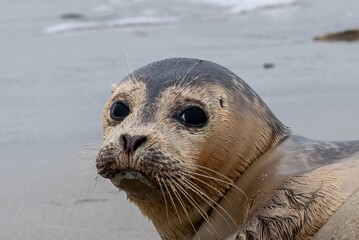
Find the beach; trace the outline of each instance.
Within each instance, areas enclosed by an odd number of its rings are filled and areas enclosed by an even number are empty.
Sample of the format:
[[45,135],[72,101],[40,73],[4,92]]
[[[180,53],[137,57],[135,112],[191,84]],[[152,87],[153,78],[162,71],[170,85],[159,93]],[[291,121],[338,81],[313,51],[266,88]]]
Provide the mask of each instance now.
[[111,91],[111,84],[118,82],[133,70],[146,64],[160,59],[174,57],[190,57],[210,60],[230,69],[247,82],[262,98],[281,121],[297,134],[320,140],[346,140],[359,139],[359,42],[317,42],[312,39],[317,35],[359,27],[359,0],[335,1],[258,1],[257,5],[226,4],[222,5],[215,1],[175,1],[171,4],[161,1],[146,3],[142,1],[103,1],[97,0],[72,2],[68,0],[25,2],[7,0],[0,3],[4,13],[0,17],[0,160],[1,164],[0,173],[0,239],[79,239],[160,239],[153,226],[109,181],[97,177],[95,165],[96,152],[102,139],[101,111]]

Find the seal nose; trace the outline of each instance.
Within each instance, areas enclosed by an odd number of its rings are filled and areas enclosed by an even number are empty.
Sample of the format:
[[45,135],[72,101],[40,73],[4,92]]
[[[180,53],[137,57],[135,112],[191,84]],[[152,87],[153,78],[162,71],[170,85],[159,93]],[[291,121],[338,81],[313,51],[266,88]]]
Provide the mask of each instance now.
[[139,135],[131,136],[127,134],[123,134],[121,137],[121,141],[124,151],[127,155],[133,155],[136,150],[144,143],[147,141],[147,138],[148,137]]

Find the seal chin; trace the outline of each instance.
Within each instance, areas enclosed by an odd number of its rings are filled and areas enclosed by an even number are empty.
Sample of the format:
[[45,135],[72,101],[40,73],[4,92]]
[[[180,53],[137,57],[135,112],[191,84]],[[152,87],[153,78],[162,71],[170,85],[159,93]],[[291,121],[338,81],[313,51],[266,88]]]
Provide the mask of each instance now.
[[148,201],[152,201],[159,198],[160,194],[159,187],[154,183],[146,178],[141,172],[130,170],[125,170],[127,171],[122,171],[117,174],[112,178],[110,179],[113,184],[118,188],[126,192],[128,197],[132,199]]

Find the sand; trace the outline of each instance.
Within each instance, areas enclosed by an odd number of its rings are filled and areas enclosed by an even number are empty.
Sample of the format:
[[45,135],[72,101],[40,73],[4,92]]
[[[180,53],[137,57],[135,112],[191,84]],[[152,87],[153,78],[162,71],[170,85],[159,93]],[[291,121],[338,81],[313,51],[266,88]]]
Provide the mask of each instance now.
[[[150,222],[140,214],[137,208],[127,202],[124,194],[117,191],[108,181],[94,180],[96,173],[94,166],[96,151],[102,137],[102,128],[100,120],[102,108],[110,93],[110,84],[118,81],[128,72],[147,63],[163,58],[181,56],[201,58],[216,62],[232,70],[244,79],[254,88],[280,119],[296,133],[320,140],[342,140],[359,139],[358,121],[359,117],[359,43],[326,43],[313,41],[314,36],[359,26],[359,1],[300,1],[294,6],[276,9],[254,11],[215,18],[186,18],[169,24],[132,28],[122,28],[51,34],[44,33],[44,29],[60,22],[60,15],[83,10],[91,4],[95,5],[102,1],[59,1],[40,0],[35,2],[8,1],[1,4],[4,11],[0,16],[0,127],[0,239],[24,240],[31,239],[87,239],[159,239]],[[199,14],[206,9],[191,10],[192,14]],[[263,68],[266,63],[272,64],[273,68]]]

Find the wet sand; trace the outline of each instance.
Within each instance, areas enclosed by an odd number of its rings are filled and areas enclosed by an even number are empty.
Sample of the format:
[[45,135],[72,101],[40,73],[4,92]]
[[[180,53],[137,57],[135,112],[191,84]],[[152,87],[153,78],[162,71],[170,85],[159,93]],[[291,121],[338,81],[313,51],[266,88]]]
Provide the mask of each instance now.
[[[127,202],[124,194],[119,192],[107,181],[97,180],[97,187],[92,184],[96,175],[94,164],[96,152],[92,151],[101,140],[102,130],[100,119],[103,104],[109,95],[111,83],[119,81],[126,73],[147,63],[163,58],[181,56],[201,58],[213,61],[229,68],[248,82],[259,94],[279,118],[296,133],[319,140],[342,140],[359,139],[358,121],[359,117],[359,43],[325,43],[313,41],[313,36],[359,26],[359,1],[353,0],[344,2],[302,1],[295,6],[279,9],[256,11],[211,21],[191,22],[185,20],[169,25],[123,29],[112,29],[51,35],[42,32],[52,22],[56,22],[61,15],[81,6],[41,0],[34,4],[13,1],[6,4],[6,13],[0,16],[0,110],[0,155],[0,239],[104,239],[158,239],[157,235],[150,222],[141,215],[136,207]],[[274,63],[274,68],[262,68],[265,63]]]

